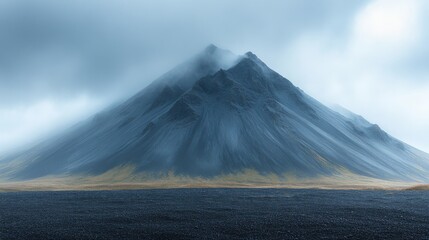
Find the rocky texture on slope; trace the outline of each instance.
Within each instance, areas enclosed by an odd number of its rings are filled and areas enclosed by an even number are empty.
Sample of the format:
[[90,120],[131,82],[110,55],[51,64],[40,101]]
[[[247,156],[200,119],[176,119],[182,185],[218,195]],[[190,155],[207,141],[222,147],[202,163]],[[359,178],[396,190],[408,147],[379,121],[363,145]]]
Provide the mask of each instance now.
[[292,174],[298,177],[328,176],[347,172],[368,177],[391,180],[410,180],[429,181],[429,155],[422,152],[390,136],[377,125],[372,124],[357,115],[342,115],[321,104],[264,64],[257,56],[250,52],[242,56],[236,56],[230,52],[211,45],[195,57],[170,71],[124,103],[114,108],[98,114],[65,133],[2,161],[7,164],[2,167],[3,174],[9,178],[28,179],[50,175],[75,174],[98,175],[120,166],[132,165],[136,172],[167,172],[198,177],[212,177],[251,169],[263,174]]

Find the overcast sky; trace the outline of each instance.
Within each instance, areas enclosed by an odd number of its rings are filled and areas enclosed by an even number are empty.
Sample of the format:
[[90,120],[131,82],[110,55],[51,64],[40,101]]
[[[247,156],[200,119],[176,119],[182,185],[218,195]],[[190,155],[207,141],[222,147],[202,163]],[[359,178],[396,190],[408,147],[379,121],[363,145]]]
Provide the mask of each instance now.
[[271,67],[309,94],[327,105],[338,104],[378,124],[390,134],[429,153],[429,14],[429,1],[419,0],[332,1],[328,0],[241,1],[225,0],[202,1],[176,0],[165,1],[117,0],[0,0],[0,153],[9,151],[71,125],[118,101],[125,99],[177,64],[198,52],[211,43],[240,55],[251,50]]

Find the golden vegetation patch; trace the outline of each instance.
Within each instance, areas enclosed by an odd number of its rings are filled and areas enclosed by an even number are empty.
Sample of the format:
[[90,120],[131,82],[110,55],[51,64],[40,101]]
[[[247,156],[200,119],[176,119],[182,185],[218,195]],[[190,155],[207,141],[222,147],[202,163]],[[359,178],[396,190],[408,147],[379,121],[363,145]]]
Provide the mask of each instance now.
[[406,190],[429,190],[429,184],[421,184],[417,185],[406,188]]
[[232,174],[226,174],[212,178],[193,177],[176,174],[172,171],[167,173],[136,173],[133,165],[125,165],[96,176],[52,176],[26,181],[0,181],[0,191],[40,191],[44,190],[49,191],[74,190],[109,190],[132,189],[176,188],[302,188],[329,189],[368,189],[401,190],[407,189],[414,190],[429,190],[429,185],[418,185],[417,187],[415,182],[395,182],[360,176],[352,173],[343,169],[338,171],[338,174],[329,176],[319,176],[312,178],[299,178],[292,173],[286,173],[282,175],[270,174],[262,174],[254,170],[249,169],[244,171]]

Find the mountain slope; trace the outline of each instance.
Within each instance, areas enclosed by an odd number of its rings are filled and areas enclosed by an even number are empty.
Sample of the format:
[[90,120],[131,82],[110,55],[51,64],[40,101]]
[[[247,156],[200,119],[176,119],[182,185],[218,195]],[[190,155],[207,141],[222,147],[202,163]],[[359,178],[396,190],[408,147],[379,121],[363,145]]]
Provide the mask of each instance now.
[[292,173],[299,177],[327,176],[345,172],[381,179],[429,181],[429,156],[390,136],[377,126],[360,119],[346,117],[324,106],[297,88],[289,81],[272,70],[250,52],[240,57],[211,45],[196,57],[172,70],[123,104],[101,113],[64,134],[6,160],[10,164],[2,169],[9,178],[28,179],[49,175],[76,174],[98,175],[119,166],[133,165],[136,172],[173,172],[183,175],[210,177],[253,169],[263,174],[277,174]]

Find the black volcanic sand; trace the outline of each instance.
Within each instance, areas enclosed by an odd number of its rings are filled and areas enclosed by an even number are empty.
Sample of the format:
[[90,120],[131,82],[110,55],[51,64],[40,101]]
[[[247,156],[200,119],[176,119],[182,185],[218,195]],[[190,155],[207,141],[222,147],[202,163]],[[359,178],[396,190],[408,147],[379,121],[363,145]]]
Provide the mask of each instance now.
[[408,239],[429,239],[429,191],[350,191],[326,190],[257,189],[178,189],[172,190],[99,191],[87,192],[32,192],[0,193],[0,239],[224,239]]

